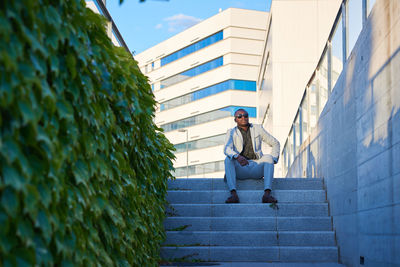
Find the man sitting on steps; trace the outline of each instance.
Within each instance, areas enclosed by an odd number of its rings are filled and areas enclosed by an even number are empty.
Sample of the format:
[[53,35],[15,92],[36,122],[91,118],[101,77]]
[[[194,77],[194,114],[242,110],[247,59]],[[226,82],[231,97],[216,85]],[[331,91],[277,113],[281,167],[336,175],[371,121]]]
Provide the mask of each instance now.
[[[238,109],[234,115],[234,120],[238,126],[228,130],[225,139],[224,154],[227,156],[225,160],[225,176],[224,178],[227,182],[231,195],[226,201],[226,203],[239,203],[239,198],[236,191],[236,179],[260,179],[264,176],[264,194],[262,198],[262,203],[277,203],[276,199],[270,195],[271,191],[271,186],[274,170],[274,166],[278,161],[280,149],[279,141],[271,135],[260,125],[249,123],[248,112],[243,109]],[[272,147],[271,155],[263,155],[262,150],[262,141]]]

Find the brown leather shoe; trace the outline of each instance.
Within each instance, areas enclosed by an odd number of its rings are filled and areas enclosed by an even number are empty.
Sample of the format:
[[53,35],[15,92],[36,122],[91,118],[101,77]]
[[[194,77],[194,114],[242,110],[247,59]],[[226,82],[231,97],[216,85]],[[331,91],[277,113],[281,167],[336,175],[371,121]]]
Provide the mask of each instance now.
[[263,197],[262,198],[262,203],[278,203],[278,200],[276,199],[268,193],[264,193]]
[[227,198],[228,199],[224,202],[227,203],[239,203],[239,199],[237,193],[235,192],[231,192],[231,196]]

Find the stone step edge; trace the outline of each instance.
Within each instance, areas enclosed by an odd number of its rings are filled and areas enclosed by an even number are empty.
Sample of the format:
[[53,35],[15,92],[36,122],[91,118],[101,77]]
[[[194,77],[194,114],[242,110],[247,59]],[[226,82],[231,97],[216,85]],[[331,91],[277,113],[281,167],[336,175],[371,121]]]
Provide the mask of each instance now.
[[[189,190],[183,189],[179,189],[175,190],[174,189],[170,190],[167,190],[167,192],[188,192],[192,193],[207,192],[228,193],[229,191],[228,189],[224,190],[217,189],[217,190],[212,189],[208,190],[197,190],[187,189]],[[271,191],[272,195],[275,192],[321,192],[325,192],[325,190],[323,189],[294,189],[296,190],[290,189],[276,189]],[[257,190],[242,189],[238,189],[237,191],[238,193],[243,192],[255,192],[259,193],[265,191],[261,189]]]
[[311,234],[309,233],[316,234],[331,234],[335,232],[333,230],[329,231],[314,231],[316,230],[308,231],[288,231],[282,230],[284,231],[276,230],[271,230],[251,231],[212,231],[208,230],[200,231],[173,231],[167,230],[166,233],[184,233],[185,235],[189,233],[195,234],[198,233],[225,233],[223,234],[231,233],[233,234],[238,233],[242,234],[257,233],[257,234],[264,233],[272,233],[279,232],[293,234],[306,234],[304,233]]
[[283,219],[322,219],[331,218],[331,216],[326,215],[328,216],[282,216],[278,217],[274,216],[251,216],[247,217],[233,216],[225,216],[227,217],[221,216],[206,216],[202,217],[190,216],[179,216],[181,217],[173,216],[167,218],[176,218],[177,220],[190,219],[222,219],[227,220],[231,218],[240,219],[264,219],[271,218],[276,219],[274,218]]
[[[271,204],[272,203],[261,203],[261,201],[258,203],[169,203],[169,205],[174,206],[208,206],[212,205],[217,206],[238,206],[238,207],[243,206],[267,206]],[[299,206],[310,205],[316,206],[323,205],[325,206],[329,203],[326,201],[322,202],[278,202],[277,205],[283,205],[287,206],[288,205],[295,205]]]
[[[287,177],[289,178],[281,177],[274,177],[273,180],[284,180],[288,181],[295,180],[305,180],[310,181],[308,180],[319,181],[323,181],[323,178],[305,178],[297,177],[299,178],[293,177]],[[223,180],[223,177],[213,178],[207,178],[201,177],[203,178],[176,178],[172,180],[173,179],[168,179],[168,182],[180,180],[192,180],[196,181],[205,180]],[[237,179],[238,181],[255,180],[260,180],[258,179]]]
[[216,246],[210,245],[190,246],[184,246],[186,245],[181,246],[177,245],[178,246],[165,246],[163,245],[160,247],[165,248],[181,248],[188,249],[209,248],[215,248],[222,249],[220,248],[233,249],[252,249],[263,248],[261,249],[269,248],[273,249],[274,248],[278,248],[299,249],[321,249],[319,250],[333,249],[337,250],[339,248],[336,246],[319,246],[321,245],[315,246],[286,246],[288,245],[283,246],[277,245],[279,246]]

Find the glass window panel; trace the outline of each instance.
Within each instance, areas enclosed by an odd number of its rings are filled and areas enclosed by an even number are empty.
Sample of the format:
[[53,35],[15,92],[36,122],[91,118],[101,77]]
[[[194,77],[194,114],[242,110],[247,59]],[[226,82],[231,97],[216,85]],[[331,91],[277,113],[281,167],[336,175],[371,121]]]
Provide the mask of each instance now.
[[292,128],[289,134],[287,142],[288,146],[288,150],[289,162],[288,166],[290,167],[293,162],[294,158],[293,151],[294,153],[293,146],[293,133]]
[[165,65],[185,56],[197,51],[223,39],[223,31],[220,31],[195,43],[190,45],[175,52],[165,57],[161,58],[161,66]]
[[368,1],[368,11],[367,16],[369,16],[370,12],[371,12],[374,5],[376,1],[377,0],[365,0]]
[[287,141],[284,146],[283,153],[282,152],[283,156],[283,167],[284,171],[283,174],[285,175],[287,173],[288,165],[288,161],[287,146]]
[[297,113],[294,125],[295,133],[295,146],[296,144],[295,151],[296,156],[298,153],[299,148],[301,144],[300,135],[300,126],[299,113]]
[[[328,58],[327,60],[328,53],[325,53],[321,62],[321,63],[318,68],[318,82],[316,98],[317,102],[315,106],[316,116],[317,114],[317,120],[325,105],[328,97],[328,78],[327,74],[328,68],[327,64],[328,62]],[[312,112],[314,111],[312,107]]]
[[230,106],[228,107],[194,116],[177,121],[161,125],[160,126],[166,132],[179,129],[188,127],[199,124],[208,122],[227,117],[233,116],[235,111],[240,108],[245,109],[248,113],[250,117],[256,117],[256,107],[246,107]]
[[[321,62],[319,66],[318,67],[319,74],[324,78],[323,81],[323,82],[327,84],[328,73],[327,60],[327,53],[325,53]],[[321,81],[321,76],[320,79]]]
[[306,94],[303,99],[301,104],[302,114],[302,120],[303,126],[302,124],[303,137],[302,135],[303,140],[302,141],[306,140],[309,134],[308,128],[309,116],[308,97],[309,91],[307,87],[306,92]]
[[220,135],[209,137],[202,139],[192,141],[178,144],[175,145],[176,150],[175,153],[177,153],[186,152],[186,144],[188,145],[188,149],[189,151],[197,149],[201,149],[216,146],[223,145],[225,140],[225,134],[221,134],[223,135]]
[[[202,164],[192,165],[188,167],[189,173],[189,175],[196,175],[210,173],[222,171],[224,171],[224,162],[222,161],[218,161],[216,162],[206,163]],[[175,168],[175,172],[172,173],[176,176],[174,177],[179,177],[186,176],[186,166],[183,167]]]
[[331,40],[331,65],[330,69],[331,73],[331,87],[333,91],[333,89],[341,72],[342,72],[343,64],[343,58],[342,25],[342,19],[340,18],[339,22],[336,26],[334,33]]
[[196,76],[212,69],[219,67],[223,65],[223,57],[220,57],[213,60],[183,72],[170,77],[161,81],[161,88],[164,88],[185,80],[191,77]]
[[318,78],[319,84],[326,88],[328,88],[328,53],[325,53],[323,56],[319,66],[318,67]]
[[343,33],[342,22],[342,15],[339,19],[337,24],[333,35],[331,40],[331,44],[332,58],[336,58],[336,62],[337,61],[343,62],[343,38],[342,31]]
[[317,116],[318,92],[316,84],[315,78],[314,78],[310,86],[309,91],[309,110],[310,108],[309,115],[309,121],[310,133],[314,129],[318,118]]
[[323,110],[328,98],[328,89],[321,85],[320,88],[319,97],[320,97],[319,101],[318,116],[320,115]]
[[348,18],[349,22],[348,23],[349,43],[349,56],[355,44],[362,29],[362,0],[349,0],[347,1],[348,9],[347,7],[348,14]]
[[228,80],[218,84],[213,85],[209,87],[204,88],[192,93],[185,95],[166,101],[162,103],[161,111],[176,107],[196,100],[228,90],[239,90],[256,91],[256,83],[257,82],[253,81]]

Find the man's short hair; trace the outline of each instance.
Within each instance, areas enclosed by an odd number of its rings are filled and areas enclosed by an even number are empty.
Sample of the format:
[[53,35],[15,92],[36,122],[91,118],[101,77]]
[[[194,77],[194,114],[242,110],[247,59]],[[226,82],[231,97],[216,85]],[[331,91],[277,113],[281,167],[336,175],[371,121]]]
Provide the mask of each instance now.
[[239,109],[237,109],[234,114],[235,118],[236,116],[236,115],[239,111],[243,111],[247,113],[248,113],[245,109],[241,108]]

